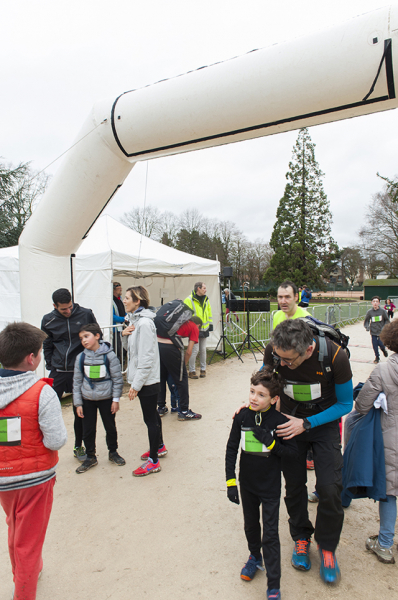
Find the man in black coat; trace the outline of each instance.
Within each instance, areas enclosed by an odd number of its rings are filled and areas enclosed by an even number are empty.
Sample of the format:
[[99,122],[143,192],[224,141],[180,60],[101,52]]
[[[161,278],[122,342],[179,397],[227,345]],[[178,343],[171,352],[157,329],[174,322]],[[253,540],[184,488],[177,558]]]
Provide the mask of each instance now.
[[[42,318],[41,328],[48,336],[44,342],[43,346],[46,368],[50,372],[49,377],[53,379],[53,388],[60,400],[64,392],[72,393],[73,387],[73,376],[75,360],[78,354],[83,351],[79,336],[79,332],[82,326],[91,323],[98,323],[91,309],[84,308],[73,302],[69,290],[62,288],[55,291],[52,296],[54,310]],[[74,425],[75,437],[74,456],[82,462],[86,459],[85,451],[82,445],[83,435],[83,420],[77,416],[75,407],[73,407],[75,418]]]

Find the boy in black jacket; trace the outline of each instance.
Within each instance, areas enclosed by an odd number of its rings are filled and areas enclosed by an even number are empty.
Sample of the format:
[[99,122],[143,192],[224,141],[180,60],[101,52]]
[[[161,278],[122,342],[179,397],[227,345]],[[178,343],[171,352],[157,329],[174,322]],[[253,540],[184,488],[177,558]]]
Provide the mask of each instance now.
[[[239,497],[235,469],[239,446],[241,442],[240,470],[239,478],[244,517],[244,528],[250,552],[249,558],[241,572],[241,578],[250,581],[256,573],[257,569],[263,570],[262,563],[261,546],[268,580],[267,599],[280,600],[280,579],[281,575],[280,556],[280,544],[278,531],[279,509],[281,490],[281,456],[294,456],[297,452],[295,440],[285,440],[273,435],[277,425],[287,422],[287,418],[276,410],[275,405],[279,398],[282,382],[277,374],[264,369],[252,375],[250,388],[249,407],[241,410],[235,416],[226,450],[226,466],[227,494],[230,501],[239,504]],[[261,540],[260,505],[262,505],[263,535]]]

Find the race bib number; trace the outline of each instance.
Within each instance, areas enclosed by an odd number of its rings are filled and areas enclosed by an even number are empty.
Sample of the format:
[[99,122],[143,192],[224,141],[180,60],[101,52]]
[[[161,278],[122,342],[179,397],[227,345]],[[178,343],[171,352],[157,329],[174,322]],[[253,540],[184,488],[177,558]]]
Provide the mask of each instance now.
[[286,385],[284,389],[285,394],[289,397],[297,401],[302,402],[309,402],[313,400],[321,398],[321,384],[319,383],[303,384],[305,383],[295,383],[291,382]]
[[21,417],[0,417],[0,446],[12,446],[21,445]]
[[93,379],[104,379],[106,376],[106,369],[105,365],[96,365],[86,366],[85,364],[84,369],[85,373],[88,378]]
[[382,320],[382,316],[380,315],[376,316],[372,316],[372,322],[381,322]]
[[243,451],[248,452],[254,454],[269,454],[270,452],[267,447],[254,437],[253,430],[249,429],[241,429],[241,447]]

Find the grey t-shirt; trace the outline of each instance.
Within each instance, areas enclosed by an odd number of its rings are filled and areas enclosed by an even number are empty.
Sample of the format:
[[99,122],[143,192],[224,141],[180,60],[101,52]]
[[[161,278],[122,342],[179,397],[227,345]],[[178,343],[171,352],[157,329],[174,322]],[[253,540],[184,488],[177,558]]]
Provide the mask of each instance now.
[[365,317],[364,326],[368,331],[370,327],[370,331],[371,335],[379,336],[385,324],[390,322],[387,314],[385,310],[380,307],[376,310],[371,308],[367,313]]

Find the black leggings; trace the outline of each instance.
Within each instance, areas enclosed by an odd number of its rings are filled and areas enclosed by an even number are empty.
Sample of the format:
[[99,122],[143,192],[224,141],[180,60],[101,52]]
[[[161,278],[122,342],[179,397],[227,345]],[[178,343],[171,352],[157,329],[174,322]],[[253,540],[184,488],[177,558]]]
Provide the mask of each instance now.
[[[156,463],[158,459],[158,450],[163,444],[161,419],[157,411],[158,393],[151,395],[145,395],[144,387],[138,394],[140,402],[144,421],[147,426],[150,450],[150,458]],[[144,391],[144,394],[140,393]]]

